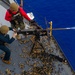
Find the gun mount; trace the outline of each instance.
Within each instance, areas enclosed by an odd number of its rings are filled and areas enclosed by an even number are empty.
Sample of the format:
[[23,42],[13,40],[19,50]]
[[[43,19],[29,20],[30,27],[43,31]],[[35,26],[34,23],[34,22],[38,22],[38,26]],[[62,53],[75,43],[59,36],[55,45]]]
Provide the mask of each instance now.
[[[34,46],[38,43],[43,50],[43,56],[45,52],[45,49],[43,45],[40,41],[40,36],[47,36],[49,38],[53,35],[49,36],[49,34],[48,30],[44,29],[27,29],[23,31],[20,30],[16,32],[19,34],[28,35],[34,35],[35,37],[32,48],[30,54],[33,53]],[[58,56],[51,54],[48,55],[51,57],[53,57],[61,62],[63,62],[64,61],[65,63],[65,59],[61,58]],[[37,49],[38,49],[38,48],[37,47]]]
[[41,42],[40,41],[40,36],[47,36],[48,34],[46,33],[48,33],[46,29],[26,29],[28,30],[20,31],[22,30],[18,31],[17,30],[17,34],[30,35],[34,35],[35,37],[34,41],[31,51],[32,54],[33,49],[36,44],[36,43],[40,43],[39,44],[42,48],[44,50],[45,52],[45,50]]

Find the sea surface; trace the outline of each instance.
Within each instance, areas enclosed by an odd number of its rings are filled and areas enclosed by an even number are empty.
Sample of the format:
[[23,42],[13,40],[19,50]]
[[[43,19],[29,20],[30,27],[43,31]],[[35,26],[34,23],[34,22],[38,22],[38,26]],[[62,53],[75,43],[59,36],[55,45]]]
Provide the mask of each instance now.
[[[73,29],[67,30],[57,30],[53,31],[53,35],[57,41],[62,50],[62,51],[67,59],[69,60],[70,64],[75,71],[75,0],[22,0],[24,1],[24,5],[23,7],[26,12],[33,12],[33,13],[35,17],[36,22],[45,29],[46,28],[50,27],[49,26],[48,22],[52,21],[53,23],[53,28],[67,28],[74,27]],[[20,2],[20,0],[16,0],[18,1],[19,4]]]

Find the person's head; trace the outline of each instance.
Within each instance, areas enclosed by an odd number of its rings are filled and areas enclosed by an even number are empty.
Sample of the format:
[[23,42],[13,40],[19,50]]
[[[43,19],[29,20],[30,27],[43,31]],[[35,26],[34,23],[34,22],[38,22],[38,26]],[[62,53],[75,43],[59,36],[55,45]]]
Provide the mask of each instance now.
[[0,28],[0,32],[3,34],[7,34],[9,30],[9,27],[5,25],[2,25]]
[[10,6],[10,10],[13,12],[17,12],[18,11],[18,7],[20,7],[15,3],[11,3]]

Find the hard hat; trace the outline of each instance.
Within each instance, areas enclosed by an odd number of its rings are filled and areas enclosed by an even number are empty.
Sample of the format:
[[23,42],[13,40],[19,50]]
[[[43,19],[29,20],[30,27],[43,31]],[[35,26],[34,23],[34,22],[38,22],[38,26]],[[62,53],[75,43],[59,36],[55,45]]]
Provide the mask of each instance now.
[[13,11],[17,12],[18,10],[18,5],[15,3],[11,3],[10,6],[10,10]]
[[7,34],[9,30],[8,26],[4,25],[0,27],[0,32],[3,34]]

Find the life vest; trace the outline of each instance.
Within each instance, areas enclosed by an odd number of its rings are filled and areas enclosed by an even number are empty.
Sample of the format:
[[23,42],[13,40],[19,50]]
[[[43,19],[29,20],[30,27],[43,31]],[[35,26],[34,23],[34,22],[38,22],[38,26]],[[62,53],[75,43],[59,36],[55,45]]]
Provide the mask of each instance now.
[[19,10],[15,13],[17,14],[13,14],[9,8],[8,11],[12,16],[14,19],[13,21],[16,23],[21,24],[19,23],[23,23],[23,18],[20,12],[20,9],[17,9]]

